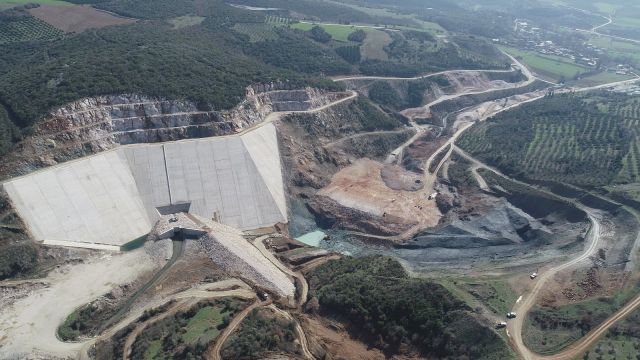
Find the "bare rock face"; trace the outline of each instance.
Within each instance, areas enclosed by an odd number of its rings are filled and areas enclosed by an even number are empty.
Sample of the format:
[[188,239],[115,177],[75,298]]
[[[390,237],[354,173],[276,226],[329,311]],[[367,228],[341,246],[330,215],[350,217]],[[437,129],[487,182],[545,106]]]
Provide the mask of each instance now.
[[247,87],[245,99],[233,109],[227,110],[203,109],[193,102],[184,100],[169,100],[129,94],[85,98],[65,105],[50,112],[48,116],[34,128],[33,135],[17,145],[14,151],[0,159],[0,178],[7,178],[28,173],[41,168],[111,149],[120,145],[161,142],[233,134],[265,120],[273,111],[302,111],[327,104],[338,96],[311,88],[292,90],[287,83],[274,83]]

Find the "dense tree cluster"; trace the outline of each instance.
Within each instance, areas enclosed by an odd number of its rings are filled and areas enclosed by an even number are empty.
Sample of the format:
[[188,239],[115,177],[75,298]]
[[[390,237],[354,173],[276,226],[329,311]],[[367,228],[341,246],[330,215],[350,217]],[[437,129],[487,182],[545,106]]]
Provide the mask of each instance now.
[[19,274],[27,272],[33,269],[37,263],[37,258],[38,254],[34,245],[25,241],[24,243],[18,243],[3,247],[0,253],[0,280],[13,277]]
[[267,64],[303,73],[333,75],[349,73],[352,71],[350,65],[339,57],[333,50],[319,46],[301,32],[284,29],[278,29],[279,36],[277,40],[269,40],[245,45],[247,53]]
[[308,277],[311,287],[321,306],[321,311],[336,316],[349,323],[350,329],[368,343],[383,350],[388,354],[398,354],[403,346],[411,346],[424,356],[455,359],[472,358],[491,358],[499,353],[503,359],[509,357],[505,346],[493,331],[481,325],[469,314],[466,305],[456,299],[442,286],[425,280],[409,278],[403,268],[395,259],[379,256],[358,258],[349,258],[330,262],[313,271]]
[[371,100],[381,105],[392,107],[403,103],[398,92],[387,82],[383,81],[376,81],[369,89],[369,93],[368,95]]
[[[369,60],[363,62],[360,45],[336,45],[324,29],[315,26],[309,33],[315,42],[304,32],[276,26],[269,29],[269,36],[251,38],[243,32],[234,30],[267,25],[264,12],[245,10],[230,6],[222,0],[73,0],[123,15],[143,19],[134,24],[104,28],[71,35],[42,38],[38,41],[25,41],[0,47],[0,154],[7,152],[15,142],[52,108],[88,96],[124,93],[138,93],[143,95],[195,101],[202,109],[228,109],[243,100],[245,86],[259,82],[287,81],[294,85],[341,89],[340,85],[314,76],[345,74],[360,72],[368,75],[407,76],[454,67],[483,68],[504,66],[500,57],[489,59],[497,54],[481,44],[472,44],[436,46],[432,36],[424,32],[393,32],[394,42],[385,50],[390,54],[391,61]],[[276,13],[286,17],[289,11],[318,19],[342,22],[347,18],[352,21],[391,24],[390,19],[370,15],[346,6],[307,0],[294,1],[272,0],[257,5],[251,0],[242,0],[241,4],[281,8]],[[197,15],[205,18],[201,24],[176,29],[166,20],[185,15]],[[0,11],[0,27],[3,22],[33,18],[22,10]],[[352,44],[364,41],[368,33],[358,29],[349,36]],[[419,93],[411,103],[418,103]]]
[[327,43],[331,41],[332,40],[332,36],[328,33],[326,31],[323,27],[317,25],[312,27],[309,33],[312,39],[319,42],[323,43]]
[[255,309],[242,323],[240,328],[231,336],[225,344],[222,353],[224,359],[258,359],[263,355],[271,352],[288,353],[295,354],[299,353],[299,348],[293,343],[296,339],[295,324],[294,322],[277,317],[269,309]]
[[357,30],[348,35],[348,40],[350,41],[362,43],[366,38],[366,32],[363,30]]
[[359,46],[342,46],[335,49],[336,53],[342,57],[343,59],[352,64],[358,64],[361,60],[361,52]]

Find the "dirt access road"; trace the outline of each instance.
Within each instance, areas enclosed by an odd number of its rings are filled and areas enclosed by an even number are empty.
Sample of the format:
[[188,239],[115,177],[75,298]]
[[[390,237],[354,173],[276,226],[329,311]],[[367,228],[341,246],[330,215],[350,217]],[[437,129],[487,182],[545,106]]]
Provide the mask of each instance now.
[[[598,214],[592,209],[580,205],[574,202],[575,206],[586,212],[592,224],[587,237],[587,245],[582,254],[575,258],[541,273],[535,281],[534,287],[529,291],[521,296],[512,309],[512,311],[518,314],[517,318],[509,321],[507,328],[507,334],[512,345],[524,360],[569,360],[575,358],[585,351],[616,322],[640,306],[640,296],[630,302],[608,319],[580,340],[561,353],[549,356],[543,356],[530,351],[523,342],[522,331],[527,314],[535,304],[540,293],[548,282],[557,274],[590,259],[598,251],[601,231],[601,220]],[[472,163],[475,169],[481,168],[486,169],[502,177],[528,187],[532,186],[510,178],[498,170],[485,164],[474,158],[460,148],[455,147],[456,153]],[[550,195],[559,196],[549,193]]]
[[545,271],[539,275],[533,288],[522,296],[522,301],[514,305],[512,311],[518,314],[517,318],[513,319],[508,322],[507,330],[513,345],[523,359],[527,360],[540,359],[556,359],[556,356],[562,356],[562,353],[551,357],[542,357],[530,351],[523,342],[522,333],[524,322],[527,314],[535,304],[540,293],[547,283],[550,280],[557,274],[587,260],[597,252],[600,239],[600,220],[594,212],[586,208],[582,208],[586,212],[592,224],[587,237],[587,245],[583,253],[579,256],[569,261]]
[[219,335],[215,340],[214,344],[207,351],[204,355],[204,358],[208,360],[221,360],[221,351],[224,344],[232,333],[237,329],[244,319],[248,316],[250,312],[259,307],[269,305],[270,302],[266,302],[256,301],[251,305],[246,308],[233,318],[233,319],[225,329]]
[[[538,297],[546,282],[554,277],[559,272],[570,268],[588,259],[597,251],[600,238],[601,225],[599,216],[594,210],[573,202],[575,206],[586,212],[592,224],[588,238],[588,243],[584,251],[580,256],[550,269],[539,275],[532,290],[522,296],[520,300],[514,306],[512,311],[518,314],[517,318],[508,322],[507,333],[514,348],[524,360],[543,359],[571,359],[587,349],[609,328],[617,321],[631,312],[640,305],[640,296],[632,301],[582,339],[566,350],[558,354],[546,357],[534,353],[527,348],[522,339],[523,324],[527,314],[535,304]],[[477,168],[485,168],[498,175],[525,186],[530,187],[530,185],[508,177],[499,171],[479,161],[455,146],[455,139],[451,143],[451,150],[455,150],[459,154],[471,162]],[[631,84],[637,82],[639,78],[622,81],[585,88],[560,90],[560,92],[582,92]],[[537,100],[542,97],[537,97],[504,108],[490,115],[492,116],[529,102]],[[470,127],[465,127],[457,132],[457,136]],[[549,193],[554,196],[559,196]]]
[[[234,297],[250,300],[256,298],[255,293],[247,284],[240,280],[233,278],[212,283],[204,284],[196,287],[170,296],[153,301],[138,309],[129,313],[126,317],[97,337],[85,342],[77,343],[81,347],[78,353],[77,358],[81,360],[88,360],[92,359],[88,353],[91,347],[98,341],[109,339],[119,331],[138,319],[145,311],[160,307],[172,301],[177,301],[181,304],[185,304],[189,301],[198,301],[217,298]],[[133,345],[135,338],[143,329],[153,321],[145,323],[134,336],[130,336],[130,345]],[[156,319],[160,320],[160,314]]]
[[606,16],[592,12],[587,10],[569,6],[561,5],[562,6],[588,14],[593,16],[597,16],[601,17],[607,21],[603,24],[597,25],[590,29],[581,29],[575,28],[576,31],[593,35],[601,36],[619,40],[633,43],[640,44],[640,40],[628,38],[612,35],[602,33],[598,31],[600,29],[611,24],[613,21],[613,16]]
[[306,302],[308,295],[309,289],[308,284],[304,276],[300,273],[295,272],[290,269],[280,261],[266,248],[263,241],[271,237],[271,235],[265,235],[255,239],[253,242],[254,247],[256,247],[263,255],[281,271],[289,276],[298,280],[298,282],[302,288],[300,292],[300,296],[297,300],[298,306],[302,306]]
[[64,343],[57,338],[57,329],[74,310],[119,286],[131,283],[141,276],[157,269],[157,263],[146,254],[143,249],[130,252],[112,255],[100,255],[88,256],[82,264],[63,266],[49,273],[45,279],[49,286],[36,289],[26,297],[17,300],[8,306],[0,305],[0,358],[25,358],[27,354],[44,354],[50,357],[68,358],[77,356],[78,352],[82,347],[83,343]]
[[331,78],[336,82],[340,82],[356,80],[400,80],[398,81],[407,80],[417,80],[429,78],[450,73],[472,73],[476,72],[495,73],[505,73],[512,72],[512,69],[506,70],[463,70],[449,70],[412,77],[396,77],[374,76],[357,76],[337,77]]
[[305,333],[298,321],[289,313],[280,309],[273,305],[269,305],[269,308],[277,314],[279,314],[286,319],[294,323],[295,327],[304,357],[311,360],[315,359],[313,355],[309,350],[308,341]]

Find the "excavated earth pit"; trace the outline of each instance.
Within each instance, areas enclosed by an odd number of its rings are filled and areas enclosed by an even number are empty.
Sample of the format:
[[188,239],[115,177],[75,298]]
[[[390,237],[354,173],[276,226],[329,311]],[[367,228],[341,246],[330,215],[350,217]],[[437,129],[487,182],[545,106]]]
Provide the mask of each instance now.
[[383,253],[399,258],[410,269],[415,272],[424,272],[448,270],[458,272],[507,271],[511,268],[523,266],[529,268],[564,256],[569,252],[580,252],[588,226],[585,218],[573,222],[558,213],[550,212],[536,218],[515,206],[505,199],[483,195],[471,213],[459,214],[460,217],[443,225],[421,233],[406,242],[392,246],[375,238],[369,238],[341,230],[326,230],[330,239],[319,242],[321,247],[338,252],[354,255],[365,255],[375,253]]
[[[328,185],[318,192],[309,203],[319,223],[330,237],[321,241],[319,246],[334,251],[356,255],[383,253],[397,257],[414,272],[429,272],[435,270],[446,270],[460,272],[507,272],[515,267],[535,268],[556,259],[581,251],[589,225],[586,214],[572,205],[532,191],[510,187],[506,190],[507,185],[488,181],[493,187],[491,193],[480,191],[479,187],[461,184],[457,187],[438,185],[442,202],[418,198],[416,189],[411,187],[418,176],[396,166],[383,165],[370,160],[363,159],[337,173]],[[420,232],[407,241],[397,240],[385,235],[396,234],[411,227],[422,214],[427,219],[437,219],[428,230]],[[437,218],[415,207],[416,201],[426,204],[438,213]],[[390,224],[407,224],[403,227],[394,227]],[[439,204],[445,217],[440,218]]]

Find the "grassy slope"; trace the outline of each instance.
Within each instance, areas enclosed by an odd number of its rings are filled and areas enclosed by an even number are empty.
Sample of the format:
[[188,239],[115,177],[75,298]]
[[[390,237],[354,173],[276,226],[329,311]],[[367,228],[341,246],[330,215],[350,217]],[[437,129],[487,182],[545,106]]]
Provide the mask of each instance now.
[[[542,354],[551,354],[556,353],[569,346],[607,318],[637,294],[637,284],[611,297],[604,297],[594,298],[550,309],[537,307],[530,312],[525,322],[524,333],[525,342],[532,350]],[[620,333],[630,325],[634,325],[633,319],[638,320],[640,314],[637,310],[635,315],[630,316],[628,320],[623,321],[621,325],[615,325],[613,329],[609,331],[610,336]],[[637,332],[638,340],[640,340],[640,332]],[[632,338],[632,335],[627,334],[627,338]],[[536,318],[541,319],[539,323]]]
[[388,45],[392,42],[391,38],[386,32],[378,30],[366,32],[368,33],[361,48],[363,59],[388,60],[388,55],[384,49]]
[[354,26],[347,25],[331,24],[324,24],[304,23],[299,23],[290,24],[291,28],[307,31],[311,30],[315,25],[322,27],[334,40],[338,41],[347,42],[349,35],[359,29]]
[[199,358],[203,353],[211,341],[215,339],[237,312],[246,307],[245,303],[231,299],[200,302],[190,309],[153,323],[148,326],[143,333],[139,335],[132,347],[132,358],[148,359],[161,358]]
[[373,16],[387,17],[397,19],[410,20],[416,22],[416,27],[397,26],[393,28],[419,30],[424,30],[436,34],[445,34],[446,30],[436,23],[422,20],[417,18],[413,15],[405,14],[394,12],[389,9],[380,7],[367,7],[355,4],[341,4],[363,12]]
[[533,70],[541,75],[557,81],[562,78],[569,79],[581,73],[587,72],[589,68],[576,64],[567,62],[567,59],[559,57],[542,55],[534,52],[515,49],[514,48],[504,47],[503,49],[508,53],[516,57],[522,58],[520,59]]
[[637,325],[640,324],[640,311],[636,310],[626,318],[615,325],[596,343],[586,352],[584,359],[591,360],[598,360],[637,359],[640,352],[640,330]]

